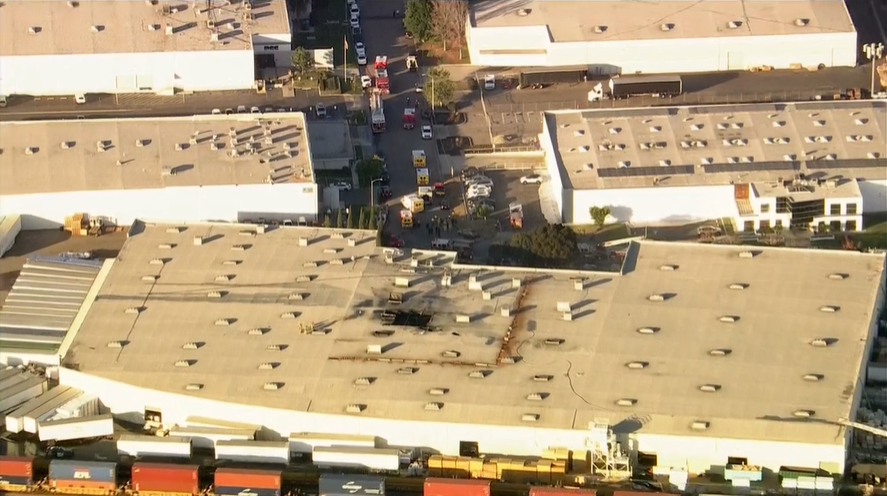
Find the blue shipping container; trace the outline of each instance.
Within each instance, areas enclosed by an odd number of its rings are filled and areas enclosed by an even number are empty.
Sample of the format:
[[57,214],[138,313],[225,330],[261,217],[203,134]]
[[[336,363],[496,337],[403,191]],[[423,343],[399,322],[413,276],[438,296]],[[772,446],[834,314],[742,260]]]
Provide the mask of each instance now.
[[221,487],[215,486],[212,491],[216,494],[228,496],[246,496],[250,495],[261,496],[280,496],[280,491],[272,489],[260,489],[241,487]]
[[77,480],[97,482],[107,482],[116,483],[116,463],[106,462],[98,462],[71,460],[51,460],[49,468],[49,480]]
[[383,477],[364,475],[352,475],[322,474],[319,480],[319,496],[385,496],[385,478]]
[[3,486],[7,484],[10,485],[31,485],[33,481],[32,481],[31,477],[23,476],[6,476],[0,475],[0,489],[3,489]]

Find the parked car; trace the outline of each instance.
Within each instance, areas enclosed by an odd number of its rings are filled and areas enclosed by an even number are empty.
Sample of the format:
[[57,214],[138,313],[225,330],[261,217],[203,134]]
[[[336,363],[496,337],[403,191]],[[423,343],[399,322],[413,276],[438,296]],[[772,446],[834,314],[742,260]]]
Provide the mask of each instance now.
[[352,37],[355,41],[359,39],[362,39],[362,31],[360,25],[354,26],[352,24],[351,29]]
[[350,26],[353,28],[359,28],[360,26],[360,21],[359,16],[355,15],[352,15],[350,19]]
[[360,9],[356,2],[350,4],[350,13],[352,17],[355,16],[360,16]]
[[468,192],[466,196],[469,200],[472,199],[488,198],[491,194],[491,190],[476,190]]
[[239,105],[237,108],[237,113],[247,113],[248,111],[247,107],[243,105]]
[[84,94],[77,94],[74,99],[76,104],[84,104],[87,102],[86,95]]
[[520,184],[542,184],[543,180],[542,176],[538,174],[530,174],[520,178]]
[[495,80],[495,76],[492,74],[487,74],[484,78],[484,89],[489,91],[490,90],[494,90],[496,86]]
[[230,108],[226,108],[224,113],[227,115],[232,115],[234,113],[234,109]]
[[221,109],[217,108],[213,108],[211,112],[212,115],[221,115],[222,113]]
[[373,84],[372,79],[370,76],[366,75],[362,75],[360,79],[361,81],[361,86],[364,90],[365,89],[371,88]]
[[432,126],[428,125],[423,125],[421,129],[421,138],[424,140],[429,140],[433,139],[433,135]]
[[250,113],[253,114],[260,114],[262,113],[261,109],[257,106],[253,106],[252,108],[251,106]]
[[357,57],[356,55],[358,65],[364,66],[367,65],[368,61],[367,57],[365,53],[357,53]]
[[353,188],[352,187],[351,183],[346,181],[338,181],[330,184],[331,187],[334,187],[345,191],[349,191]]
[[445,211],[450,210],[450,205],[448,201],[449,200],[444,199],[440,200],[439,205],[440,209]]
[[484,186],[492,188],[493,184],[492,180],[483,176],[477,176],[479,179],[470,180],[465,183],[467,187]]
[[383,185],[380,189],[379,195],[380,201],[385,201],[391,198],[392,196],[392,192],[389,186],[385,185]]
[[363,42],[361,41],[356,41],[355,39],[354,48],[357,53],[366,53],[366,48]]
[[315,109],[316,115],[319,118],[326,118],[327,116],[327,111],[324,103],[319,101],[316,105]]
[[463,181],[465,181],[469,178],[475,176],[480,175],[480,170],[475,167],[471,166],[464,169],[459,173]]

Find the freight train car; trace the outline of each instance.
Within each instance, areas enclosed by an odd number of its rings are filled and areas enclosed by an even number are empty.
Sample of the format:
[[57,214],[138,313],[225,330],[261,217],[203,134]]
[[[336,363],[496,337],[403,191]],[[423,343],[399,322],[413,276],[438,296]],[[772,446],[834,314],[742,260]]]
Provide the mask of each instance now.
[[[596,491],[591,489],[587,489],[564,487],[556,487],[534,486],[530,488],[529,496],[596,496]],[[650,496],[650,494],[645,494],[645,496]]]
[[49,475],[48,479],[49,485],[55,492],[66,494],[101,495],[114,494],[117,490],[117,482],[116,463],[73,460],[51,460],[49,467]]
[[433,478],[426,478],[424,483],[423,496],[491,496],[491,483],[487,480],[459,479]]
[[320,476],[318,487],[318,496],[385,496],[385,479],[382,477],[366,475],[352,475],[324,474]]
[[250,470],[244,469],[218,468],[215,472],[213,493],[218,495],[235,496],[246,494],[253,496],[281,496],[281,471]]
[[25,491],[30,486],[34,483],[33,478],[33,458],[27,457],[2,456],[0,459],[0,491],[7,492]]
[[195,465],[185,465],[163,464],[136,462],[132,466],[131,487],[132,491],[140,496],[186,496],[200,493],[198,474],[199,467]]

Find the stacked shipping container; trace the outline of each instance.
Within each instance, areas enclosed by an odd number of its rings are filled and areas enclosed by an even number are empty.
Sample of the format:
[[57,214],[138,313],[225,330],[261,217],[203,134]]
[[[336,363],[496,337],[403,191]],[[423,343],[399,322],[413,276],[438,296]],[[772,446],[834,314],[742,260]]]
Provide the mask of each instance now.
[[235,496],[246,493],[258,496],[280,496],[281,490],[281,471],[271,471],[219,468],[215,471],[213,492],[219,495],[230,495]]
[[383,477],[364,475],[335,475],[323,474],[319,480],[319,496],[385,496],[385,480]]
[[0,458],[0,490],[22,489],[18,486],[27,486],[33,483],[33,458],[27,457],[18,457],[4,456]]
[[75,489],[81,492],[94,491],[116,491],[117,483],[116,464],[108,462],[96,462],[73,460],[51,460],[49,468],[49,481],[50,487],[59,492],[63,492],[67,489]]
[[491,496],[490,481],[480,480],[475,480],[435,478],[426,478],[424,483],[423,496]]
[[[536,487],[531,487],[529,496],[595,496],[597,491],[590,489],[582,489],[566,487],[552,487],[534,486]],[[650,496],[648,492],[646,496]]]
[[174,495],[199,494],[198,466],[184,465],[144,463],[138,462],[133,464],[131,485],[134,491],[144,493],[148,492],[163,493],[170,496]]

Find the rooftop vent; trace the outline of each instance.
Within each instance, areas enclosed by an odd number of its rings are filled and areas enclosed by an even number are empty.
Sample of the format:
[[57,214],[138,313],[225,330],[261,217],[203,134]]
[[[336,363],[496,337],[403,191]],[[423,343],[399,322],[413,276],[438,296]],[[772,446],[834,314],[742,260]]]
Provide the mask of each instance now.
[[427,402],[423,408],[427,411],[438,411],[442,409],[444,405],[443,403],[439,402]]
[[523,8],[518,10],[517,13],[518,16],[525,17],[531,14],[532,10],[530,9]]
[[660,271],[663,271],[670,272],[678,270],[679,266],[671,264],[660,265]]
[[878,152],[871,152],[867,153],[867,158],[870,159],[877,159],[881,157],[881,154]]
[[734,323],[738,322],[740,318],[737,316],[729,315],[725,315],[720,317],[719,316],[719,321],[723,323]]
[[404,367],[397,369],[397,373],[403,375],[412,375],[418,372],[419,371],[418,367]]
[[278,367],[280,364],[276,362],[263,362],[265,363],[261,363],[258,367],[258,370],[272,370]]
[[104,31],[105,27],[104,25],[92,25],[90,29],[92,33],[98,33]]
[[668,32],[674,29],[675,28],[675,24],[671,23],[664,23],[660,25],[660,30],[664,32]]
[[826,313],[837,313],[840,309],[841,308],[837,306],[828,305],[820,307],[820,311]]
[[868,119],[864,118],[859,118],[854,120],[855,125],[864,125],[868,123],[869,121]]
[[638,370],[639,369],[644,369],[649,366],[648,362],[638,361],[631,361],[633,362],[628,362],[626,365],[627,368],[632,369]]
[[198,383],[190,383],[185,386],[186,391],[199,391],[203,389],[204,388],[204,384]]
[[794,24],[799,27],[805,27],[809,25],[810,21],[810,19],[804,18],[799,18],[795,19]]
[[124,313],[128,315],[137,315],[141,313],[142,309],[139,307],[128,307],[130,308],[126,308]]
[[709,355],[711,356],[718,357],[723,357],[727,356],[732,353],[732,350],[728,349],[713,349],[709,351]]
[[366,409],[366,405],[362,404],[350,404],[346,406],[345,411],[347,413],[357,414],[361,413]]
[[825,126],[826,122],[825,120],[815,120],[814,122],[813,120],[814,127],[821,127]]
[[549,382],[553,379],[553,375],[534,375],[532,379],[536,382]]
[[186,342],[182,347],[182,349],[191,350],[195,350],[199,348],[199,344],[196,342]]
[[623,398],[616,401],[616,405],[618,406],[625,407],[629,407],[633,406],[637,403],[636,399],[627,398]]
[[284,384],[285,383],[279,382],[267,382],[263,385],[263,389],[267,391],[275,391],[283,388]]
[[25,150],[25,154],[28,155],[32,155],[36,154],[39,150],[39,148],[35,147],[27,147]]
[[829,274],[828,278],[832,280],[843,280],[848,278],[849,276],[848,274],[840,273],[832,273],[830,274]]
[[820,374],[814,374],[810,373],[812,374],[805,374],[803,377],[804,380],[810,382],[818,382],[824,379],[824,375]]
[[815,416],[815,411],[813,410],[797,410],[793,412],[793,416],[799,418],[810,418]]
[[710,425],[710,422],[706,421],[693,421],[690,425],[690,429],[697,431],[704,431],[708,429]]
[[226,318],[222,318],[224,319],[219,319],[215,321],[215,325],[218,326],[228,326],[234,323],[234,319]]
[[178,367],[189,367],[195,363],[197,362],[194,360],[179,360],[175,362],[175,366]]
[[355,380],[354,383],[355,386],[367,386],[372,385],[373,382],[375,382],[375,378],[371,377],[360,377]]
[[107,347],[110,348],[119,349],[123,348],[125,344],[124,341],[111,341],[107,343]]
[[594,32],[598,34],[602,34],[606,32],[608,28],[608,26],[602,25],[598,25],[594,27]]
[[641,327],[637,329],[637,333],[648,335],[652,335],[658,333],[661,329],[657,327]]
[[445,388],[433,388],[429,390],[429,394],[435,396],[441,396],[446,395],[449,391],[449,389]]
[[631,162],[629,161],[620,161],[618,164],[618,168],[628,168],[631,166]]
[[160,30],[161,26],[160,24],[149,24],[147,27],[148,30],[154,32],[152,31],[156,31]]
[[733,283],[728,286],[728,289],[732,290],[736,290],[738,291],[746,289],[750,286],[749,285],[745,283]]
[[738,255],[740,259],[741,258],[747,259],[751,259],[755,257],[755,253],[751,251],[740,251]]
[[273,345],[268,345],[265,350],[272,351],[283,351],[287,346],[288,345],[280,344],[271,344]]
[[784,127],[786,124],[786,122],[784,121],[773,121],[772,124],[773,127],[778,128]]
[[158,276],[152,275],[146,275],[139,278],[144,282],[155,282],[158,278]]
[[711,393],[719,391],[721,388],[721,386],[716,384],[706,384],[699,387],[699,390],[703,392]]
[[441,355],[442,357],[447,358],[458,358],[462,355],[459,351],[451,350],[445,350]]
[[522,415],[521,420],[525,422],[537,422],[540,418],[540,414],[526,413]]
[[666,300],[666,299],[665,295],[661,294],[653,294],[648,296],[648,300],[652,302],[662,302]]
[[730,29],[736,29],[740,28],[743,24],[743,22],[741,21],[731,21],[727,23],[727,28]]
[[72,0],[67,2],[68,7],[72,8],[76,8],[80,5],[79,1],[74,1]]
[[837,341],[832,338],[818,338],[812,340],[809,344],[814,347],[828,347],[832,345]]
[[528,395],[527,394],[526,400],[531,401],[542,401],[547,398],[549,395],[548,393],[541,392],[543,393],[532,393]]
[[562,345],[565,341],[564,339],[560,338],[547,338],[549,339],[545,339],[544,343],[547,345],[552,346],[557,346]]
[[41,32],[42,30],[42,28],[38,26],[32,26],[28,28],[28,33],[32,35],[35,35]]
[[490,375],[493,372],[489,370],[477,370],[469,373],[469,378],[476,379],[483,379]]

